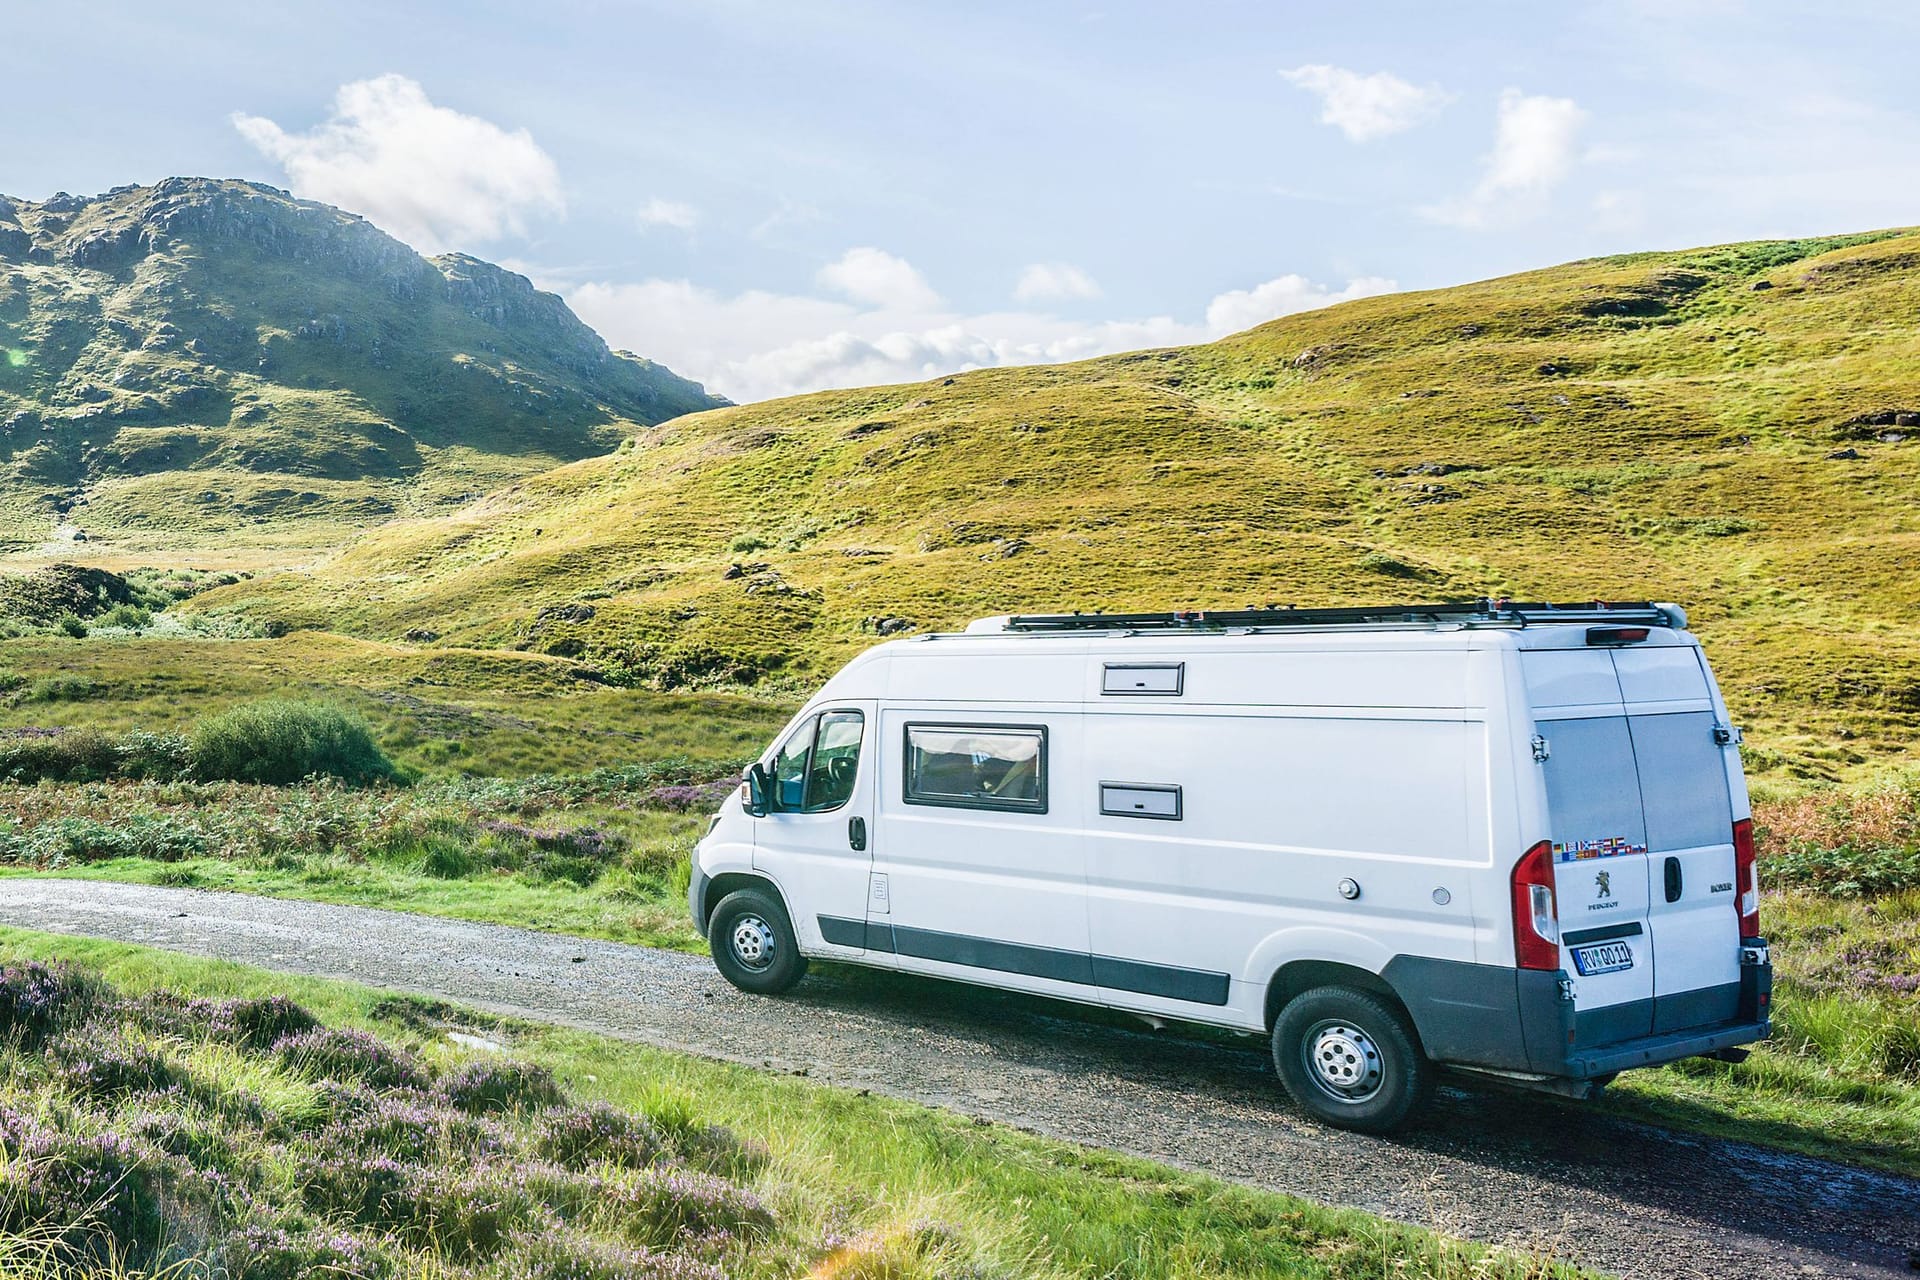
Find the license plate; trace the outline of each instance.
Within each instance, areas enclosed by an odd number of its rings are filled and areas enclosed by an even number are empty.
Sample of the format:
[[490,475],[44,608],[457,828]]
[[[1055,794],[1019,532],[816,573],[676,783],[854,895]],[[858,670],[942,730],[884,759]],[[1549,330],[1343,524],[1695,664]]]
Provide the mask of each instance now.
[[1633,952],[1626,942],[1615,941],[1585,946],[1578,946],[1571,949],[1577,972],[1584,976],[1630,969],[1633,964]]

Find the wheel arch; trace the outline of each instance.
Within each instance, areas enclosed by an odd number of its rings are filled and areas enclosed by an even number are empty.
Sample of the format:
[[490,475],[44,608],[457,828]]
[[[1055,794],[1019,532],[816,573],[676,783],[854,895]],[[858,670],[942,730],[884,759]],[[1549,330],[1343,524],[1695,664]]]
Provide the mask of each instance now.
[[757,872],[727,871],[709,878],[702,888],[698,908],[698,917],[704,927],[711,924],[713,908],[731,893],[744,889],[757,889],[771,893],[791,920],[792,913],[784,894],[777,883],[768,876]]
[[1419,1044],[1417,1026],[1404,1000],[1383,976],[1361,967],[1337,961],[1302,959],[1283,964],[1269,980],[1265,994],[1264,1025],[1271,1034],[1282,1009],[1297,996],[1307,991],[1324,987],[1346,987],[1361,990],[1381,997],[1400,1015],[1409,1031]]

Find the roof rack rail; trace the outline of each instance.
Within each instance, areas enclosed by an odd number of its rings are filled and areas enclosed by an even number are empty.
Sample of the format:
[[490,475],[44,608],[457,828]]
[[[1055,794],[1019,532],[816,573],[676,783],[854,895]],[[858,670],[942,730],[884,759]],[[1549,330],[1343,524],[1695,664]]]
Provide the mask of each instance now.
[[1165,632],[1220,632],[1228,630],[1303,627],[1386,625],[1515,625],[1612,623],[1616,624],[1685,627],[1684,614],[1675,606],[1642,601],[1629,602],[1523,603],[1483,598],[1476,601],[1348,607],[1302,608],[1275,605],[1239,610],[1014,615],[1004,621],[1006,631],[1048,633],[1091,631]]

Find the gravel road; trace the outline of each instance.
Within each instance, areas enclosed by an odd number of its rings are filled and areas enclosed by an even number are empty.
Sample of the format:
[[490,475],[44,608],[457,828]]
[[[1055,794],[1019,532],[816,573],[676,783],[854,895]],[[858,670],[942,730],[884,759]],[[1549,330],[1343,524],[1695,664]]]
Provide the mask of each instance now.
[[786,999],[748,998],[724,984],[704,957],[405,914],[206,892],[92,882],[0,880],[0,924],[122,940],[296,973],[344,978],[769,1069],[806,1072],[821,1083],[863,1088],[1328,1203],[1349,1205],[1476,1239],[1532,1247],[1627,1277],[1784,1277],[1909,1274],[1909,1251],[1920,1247],[1920,1182],[1623,1121],[1559,1101],[1442,1090],[1431,1121],[1391,1140],[1346,1134],[1303,1119],[1276,1088],[1261,1042],[1227,1044],[1107,1025],[1068,1007],[929,980],[820,966]]

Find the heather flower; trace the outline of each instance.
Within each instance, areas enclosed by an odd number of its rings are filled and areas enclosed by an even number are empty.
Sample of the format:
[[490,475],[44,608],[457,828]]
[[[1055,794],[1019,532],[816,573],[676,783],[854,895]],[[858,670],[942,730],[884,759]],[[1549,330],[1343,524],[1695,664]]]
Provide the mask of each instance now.
[[68,1036],[48,1049],[58,1080],[82,1096],[107,1098],[181,1088],[185,1077],[164,1055],[149,1045],[120,1036],[101,1041],[93,1037]]
[[413,1167],[384,1156],[348,1155],[326,1155],[306,1161],[301,1167],[302,1194],[307,1207],[319,1212],[341,1216],[366,1226],[389,1227],[411,1220]]
[[501,1274],[517,1280],[725,1280],[724,1274],[714,1267],[688,1257],[614,1245],[571,1234],[545,1233],[515,1236],[513,1255],[501,1265]]
[[0,1171],[0,1233],[15,1235],[54,1233],[67,1248],[91,1257],[110,1252],[137,1263],[150,1258],[165,1231],[161,1208],[162,1157],[114,1132],[88,1137],[28,1126],[12,1130],[9,1164]]
[[31,1048],[56,1031],[83,1021],[107,1003],[107,988],[95,978],[70,966],[51,967],[37,961],[0,968],[0,1034],[12,1035]]
[[361,1030],[317,1028],[279,1038],[273,1045],[273,1053],[286,1066],[315,1076],[343,1080],[356,1080],[377,1088],[423,1086],[426,1076],[412,1056]]
[[663,1141],[658,1129],[644,1119],[601,1103],[551,1112],[545,1117],[535,1146],[541,1155],[571,1169],[606,1162],[625,1168],[642,1168],[652,1163],[661,1152]]
[[738,784],[732,780],[718,780],[704,783],[675,783],[653,787],[644,799],[647,807],[678,812],[701,811],[717,808],[728,797]]
[[692,1170],[655,1165],[609,1188],[628,1235],[637,1243],[660,1247],[689,1242],[718,1247],[740,1238],[758,1236],[773,1226],[773,1214],[755,1194],[722,1179]]
[[562,1102],[561,1092],[549,1071],[542,1067],[509,1059],[472,1061],[441,1080],[435,1091],[456,1107],[474,1114],[551,1107]]
[[438,1153],[457,1153],[467,1158],[496,1155],[510,1149],[511,1137],[490,1121],[451,1108],[428,1095],[409,1093],[377,1098],[365,1107],[337,1121],[325,1136],[326,1141],[353,1151],[421,1163]]
[[318,1025],[317,1019],[303,1007],[283,996],[276,995],[263,998],[230,1000],[216,1003],[209,1010],[209,1028],[215,1035],[241,1043],[250,1048],[264,1050],[273,1047],[285,1037],[312,1030]]
[[376,1280],[391,1273],[390,1262],[378,1247],[350,1233],[302,1228],[291,1230],[279,1225],[252,1224],[226,1238],[216,1255],[216,1274],[224,1273],[231,1280],[302,1280],[314,1276],[336,1277],[340,1280]]

